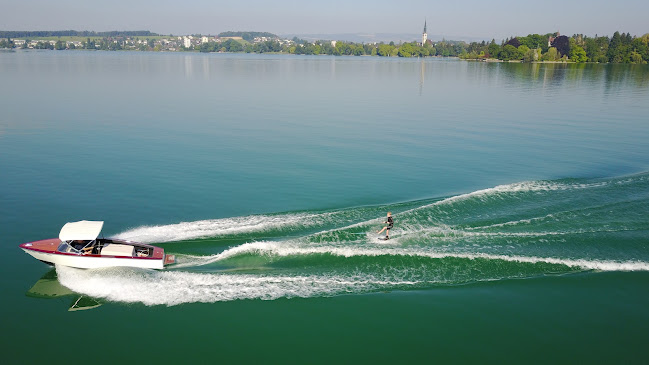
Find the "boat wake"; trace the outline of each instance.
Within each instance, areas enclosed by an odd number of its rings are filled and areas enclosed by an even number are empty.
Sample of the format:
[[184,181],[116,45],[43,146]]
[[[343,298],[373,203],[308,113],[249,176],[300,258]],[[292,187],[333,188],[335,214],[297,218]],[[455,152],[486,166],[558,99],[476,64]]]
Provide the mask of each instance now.
[[[173,305],[196,302],[213,302],[247,299],[305,298],[393,290],[425,289],[476,282],[525,278],[589,271],[649,271],[649,244],[646,239],[649,229],[649,173],[601,180],[565,180],[515,183],[446,198],[337,210],[259,215],[140,227],[121,233],[116,237],[150,243],[170,242],[177,257],[177,265],[166,271],[152,271],[129,268],[86,270],[57,267],[58,278],[63,285],[78,293],[117,302],[139,302],[148,305]],[[396,223],[389,241],[379,241],[375,233],[387,210],[392,210]],[[185,250],[183,242],[204,240],[191,245]]]
[[149,226],[135,228],[116,235],[116,238],[125,239],[146,243],[181,241],[185,240],[237,235],[252,233],[280,231],[284,232],[319,225],[327,221],[327,217],[335,213],[314,214],[301,213],[297,214],[255,215],[250,216],[176,223],[171,225]]

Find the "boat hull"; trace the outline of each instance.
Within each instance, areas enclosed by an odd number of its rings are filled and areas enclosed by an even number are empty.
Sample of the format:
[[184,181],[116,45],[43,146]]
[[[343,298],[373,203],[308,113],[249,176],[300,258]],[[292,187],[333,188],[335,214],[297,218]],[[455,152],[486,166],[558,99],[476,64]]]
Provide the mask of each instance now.
[[58,239],[49,239],[21,244],[20,248],[28,254],[37,259],[48,264],[66,266],[85,269],[103,268],[110,267],[132,267],[152,269],[163,269],[166,265],[175,263],[175,259],[174,255],[165,255],[163,248],[125,241],[112,240],[109,242],[117,244],[116,246],[130,246],[147,247],[152,250],[152,254],[148,257],[132,256],[123,256],[100,254],[83,254],[66,252],[62,252],[57,249],[61,241]]
[[49,264],[66,266],[85,269],[113,267],[132,267],[152,269],[164,269],[164,259],[137,258],[133,257],[104,257],[76,255],[68,255],[60,253],[51,253],[38,251],[22,248],[28,254],[39,260]]

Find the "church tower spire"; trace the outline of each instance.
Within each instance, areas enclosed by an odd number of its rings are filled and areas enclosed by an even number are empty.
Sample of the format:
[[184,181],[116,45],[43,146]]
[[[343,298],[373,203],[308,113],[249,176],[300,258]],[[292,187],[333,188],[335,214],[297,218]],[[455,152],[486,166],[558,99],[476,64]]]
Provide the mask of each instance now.
[[426,19],[425,22],[422,37],[422,45],[423,47],[426,43],[427,39],[427,24]]

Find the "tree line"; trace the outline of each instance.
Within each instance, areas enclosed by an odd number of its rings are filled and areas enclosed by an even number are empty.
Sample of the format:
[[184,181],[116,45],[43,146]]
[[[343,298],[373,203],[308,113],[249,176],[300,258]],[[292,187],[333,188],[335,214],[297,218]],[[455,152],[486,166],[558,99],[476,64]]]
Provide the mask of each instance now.
[[576,34],[570,37],[559,35],[555,33],[550,33],[545,35],[533,34],[522,37],[515,37],[505,40],[499,45],[493,40],[489,43],[478,43],[474,42],[468,45],[466,52],[460,55],[460,58],[469,59],[487,59],[491,58],[506,61],[521,61],[525,62],[544,61],[558,61],[582,63],[586,62],[609,63],[626,63],[645,64],[649,62],[649,33],[639,37],[632,36],[628,33],[624,34],[616,31],[612,37],[600,36],[589,37],[582,34]]
[[334,42],[328,41],[322,41],[310,42],[293,37],[292,42],[282,42],[276,40],[254,43],[245,43],[230,39],[220,42],[208,42],[194,48],[201,52],[217,52],[276,53],[283,53],[305,55],[363,56],[364,55],[390,57],[388,56],[401,57],[454,56],[460,55],[464,49],[463,42],[443,41],[436,44],[428,43],[424,45],[414,42],[397,44],[393,42],[387,43],[370,44],[338,41]]
[[494,41],[482,42],[443,41],[435,43],[429,42],[423,45],[418,42],[369,44],[339,41],[334,43],[327,41],[308,42],[294,38],[292,44],[281,44],[276,40],[252,44],[245,44],[231,39],[220,43],[211,41],[196,48],[202,52],[237,52],[258,53],[275,52],[310,55],[334,55],[398,57],[425,57],[429,56],[458,57],[464,59],[498,59],[504,61],[518,61],[527,62],[546,61],[616,63],[637,63],[641,64],[649,62],[649,33],[639,37],[632,36],[628,33],[615,32],[612,37],[602,36],[589,37],[582,34],[577,34],[570,37],[549,33],[544,35],[530,34],[526,36],[508,38],[499,44]]

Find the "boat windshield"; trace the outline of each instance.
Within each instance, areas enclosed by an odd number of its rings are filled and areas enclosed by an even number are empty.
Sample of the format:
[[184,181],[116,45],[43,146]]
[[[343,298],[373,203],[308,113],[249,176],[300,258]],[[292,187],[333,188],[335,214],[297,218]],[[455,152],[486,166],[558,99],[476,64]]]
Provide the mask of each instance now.
[[57,251],[62,252],[69,252],[78,253],[78,251],[71,246],[70,247],[69,243],[64,241],[60,243],[57,249]]
[[84,254],[92,252],[93,245],[96,241],[94,240],[88,241],[76,240],[73,241],[63,241],[58,245],[57,251],[62,252],[74,253],[79,254]]

